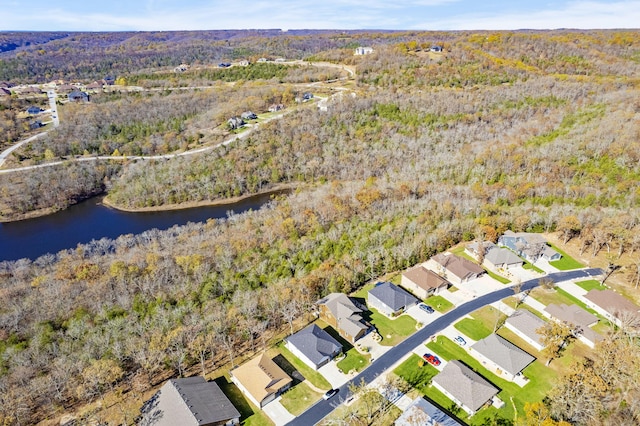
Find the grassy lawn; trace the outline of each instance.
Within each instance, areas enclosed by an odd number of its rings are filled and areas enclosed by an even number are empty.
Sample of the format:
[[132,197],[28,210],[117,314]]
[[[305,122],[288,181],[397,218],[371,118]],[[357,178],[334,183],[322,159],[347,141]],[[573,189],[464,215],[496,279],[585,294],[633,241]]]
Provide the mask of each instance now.
[[542,289],[534,289],[530,295],[534,297],[537,300],[546,305],[553,303],[559,304],[563,303],[567,305],[575,304],[597,316],[602,320],[606,320],[596,312],[586,306],[586,304],[560,288],[556,288],[555,291],[550,291]]
[[284,393],[281,398],[281,404],[292,414],[297,416],[304,412],[311,404],[320,399],[321,394],[314,391],[303,381]]
[[337,367],[345,374],[352,370],[360,371],[368,365],[371,357],[369,354],[365,355],[360,353],[354,348],[353,348],[346,352],[346,357],[337,363]]
[[487,270],[487,274],[492,278],[503,284],[508,284],[512,282],[510,280],[495,273]]
[[470,318],[465,318],[454,324],[455,328],[465,335],[474,340],[480,340],[490,335],[492,330],[487,327],[481,322],[477,320]]
[[526,261],[525,261],[523,265],[523,269],[532,270],[542,274],[545,272],[541,269]]
[[457,287],[453,286],[452,286],[448,288],[448,290],[450,293],[454,293],[460,290]]
[[381,345],[388,346],[394,346],[416,331],[416,321],[411,317],[407,315],[402,315],[394,319],[389,318],[372,308],[368,317],[365,314],[365,319],[369,320],[376,328],[382,337]]
[[596,280],[587,280],[583,281],[578,281],[574,283],[579,286],[585,290],[589,291],[594,289],[603,290],[607,288],[601,284],[600,281]]
[[506,319],[506,315],[503,314],[499,311],[491,306],[486,306],[482,308],[475,311],[470,316],[475,320],[479,321],[485,328],[491,331],[495,329],[496,322],[502,323]]
[[352,293],[352,296],[367,299],[367,295],[369,290],[370,290],[374,287],[375,283],[371,283],[366,285],[357,290],[356,292]]
[[549,262],[550,265],[560,270],[566,270],[577,269],[585,266],[571,257],[566,253],[557,247],[551,244],[549,245],[563,256],[560,260],[554,261]]
[[[397,375],[405,380],[424,395],[424,393],[431,380],[438,372],[436,368],[426,363],[416,354],[413,354],[393,371]],[[420,366],[421,362],[425,365]]]
[[[522,388],[514,383],[500,378],[483,367],[480,362],[471,357],[467,352],[452,341],[442,336],[438,336],[436,340],[427,344],[428,348],[445,360],[458,359],[462,361],[501,390],[498,395],[505,403],[505,407],[497,411],[500,417],[513,420],[515,414],[510,401],[512,397],[519,417],[524,416],[524,403],[541,401],[544,396],[550,390],[553,377],[557,375],[555,371],[543,365],[540,361],[536,361],[523,370],[524,375],[530,379],[529,383]],[[471,424],[481,424],[480,418],[484,417],[478,414],[471,419]]]
[[460,257],[462,257],[475,263],[478,262],[474,258],[466,253],[465,252],[465,247],[464,245],[460,245],[460,246],[453,249],[449,250],[449,252],[456,255]]
[[441,296],[439,295],[433,295],[425,300],[425,303],[441,313],[445,313],[453,308],[453,304]]
[[305,364],[285,347],[283,341],[277,345],[278,351],[308,380],[315,386],[321,389],[328,390],[332,388],[330,384],[322,375]]
[[214,380],[224,393],[241,414],[241,421],[243,425],[256,426],[272,426],[273,423],[265,414],[246,399],[238,387],[234,384],[228,381],[226,377],[220,377]]

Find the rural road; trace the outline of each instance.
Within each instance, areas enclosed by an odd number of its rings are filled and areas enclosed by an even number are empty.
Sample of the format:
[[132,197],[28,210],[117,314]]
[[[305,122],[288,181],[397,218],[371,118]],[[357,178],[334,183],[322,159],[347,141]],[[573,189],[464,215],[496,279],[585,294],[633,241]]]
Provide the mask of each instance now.
[[[361,380],[368,384],[387,370],[397,361],[427,340],[430,336],[434,335],[464,316],[478,309],[514,294],[510,286],[476,298],[457,307],[431,322],[377,359],[368,367],[346,384],[339,388],[338,396],[328,400],[321,400],[286,425],[291,426],[307,426],[316,424],[329,414],[350,396],[349,383],[360,384]],[[552,273],[545,275],[556,283],[577,278],[590,278],[594,275],[602,274],[603,270],[595,268]],[[539,283],[539,277],[522,283],[521,292],[537,287]]]

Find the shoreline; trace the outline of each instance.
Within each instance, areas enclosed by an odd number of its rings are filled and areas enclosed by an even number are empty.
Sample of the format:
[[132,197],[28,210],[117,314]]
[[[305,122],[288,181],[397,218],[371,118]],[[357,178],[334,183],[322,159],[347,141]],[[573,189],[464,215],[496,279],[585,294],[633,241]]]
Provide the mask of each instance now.
[[231,205],[244,200],[260,196],[278,194],[288,192],[296,189],[299,186],[295,184],[283,184],[267,190],[254,193],[234,197],[215,200],[211,200],[193,201],[184,203],[147,207],[131,208],[119,206],[113,203],[108,200],[108,194],[102,199],[101,204],[110,208],[121,211],[135,213],[180,210],[194,208],[198,207],[217,206]]
[[[91,198],[98,197],[102,197],[99,203],[109,208],[120,211],[133,213],[154,212],[162,211],[181,210],[199,207],[231,205],[241,201],[255,197],[266,195],[277,194],[293,191],[301,185],[297,184],[280,184],[273,188],[260,192],[229,198],[214,200],[197,201],[184,203],[149,207],[135,208],[128,208],[119,206],[112,203],[108,200],[108,193],[100,193],[79,202],[85,201]],[[45,208],[7,217],[0,217],[0,223],[9,223],[32,219],[49,215],[65,210],[78,203],[68,205],[65,209],[56,209],[52,207]]]

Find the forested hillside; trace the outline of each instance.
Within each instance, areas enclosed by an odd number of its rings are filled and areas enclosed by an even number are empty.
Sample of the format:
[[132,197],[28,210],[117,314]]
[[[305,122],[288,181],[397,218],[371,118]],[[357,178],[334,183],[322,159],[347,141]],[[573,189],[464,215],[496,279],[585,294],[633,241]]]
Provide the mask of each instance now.
[[[125,162],[120,166],[70,162],[62,166],[0,175],[0,204],[10,213],[50,207],[62,199],[78,199],[105,189],[112,204],[132,208],[214,200],[264,191],[285,183],[298,188],[292,195],[276,197],[266,208],[221,220],[105,240],[36,259],[0,264],[0,371],[0,424],[30,424],[74,411],[83,422],[104,420],[104,413],[91,402],[108,400],[120,409],[117,422],[132,422],[144,393],[172,375],[230,367],[240,354],[255,351],[308,310],[312,302],[332,291],[348,292],[385,273],[406,268],[457,243],[478,238],[496,239],[505,230],[557,233],[563,241],[578,241],[581,251],[592,257],[606,251],[608,262],[621,266],[617,274],[622,290],[636,299],[640,268],[640,33],[636,31],[558,32],[333,34],[238,38],[228,42],[260,56],[267,45],[275,55],[356,66],[355,80],[312,86],[327,93],[327,109],[297,106],[282,118],[264,124],[245,139],[196,155],[164,160]],[[196,91],[105,95],[92,105],[65,105],[61,127],[20,152],[31,161],[46,161],[46,157],[93,153],[165,153],[219,140],[212,130],[230,114],[276,102],[290,102],[306,66],[286,71],[274,67],[267,78],[234,77],[231,70],[215,76],[204,73],[178,78],[209,82],[213,87]],[[637,405],[628,404],[639,392],[636,380],[618,381],[619,369],[611,368],[605,378],[595,366],[612,366],[599,356],[576,367],[576,375],[558,383],[554,396],[566,394],[581,377],[592,378],[580,402],[550,405],[556,417],[578,424],[620,424],[638,417]],[[150,87],[171,77],[166,71],[133,70],[133,65],[148,68],[170,64],[145,53],[121,69],[127,78]],[[627,353],[628,371],[637,371],[637,336],[615,335],[603,350]],[[210,60],[216,48],[230,56],[226,40],[183,49],[185,60]],[[58,54],[44,54],[41,67],[51,67],[50,74],[69,75],[69,68],[56,69]],[[1,63],[15,71],[32,60],[29,53]],[[374,54],[354,58],[351,44],[373,44]],[[434,42],[446,47],[443,53],[426,52]],[[154,51],[170,51],[160,38]],[[587,413],[584,407],[596,401],[598,408]],[[65,196],[41,196],[47,191]],[[166,36],[174,43],[178,33]]]

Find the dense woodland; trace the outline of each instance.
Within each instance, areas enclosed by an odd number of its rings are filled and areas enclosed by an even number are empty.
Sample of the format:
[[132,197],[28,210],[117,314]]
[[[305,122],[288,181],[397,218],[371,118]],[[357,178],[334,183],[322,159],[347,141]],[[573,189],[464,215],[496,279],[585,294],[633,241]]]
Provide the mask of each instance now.
[[[340,83],[348,90],[331,98],[326,111],[303,107],[265,125],[245,139],[202,154],[165,161],[136,161],[118,166],[70,162],[60,167],[0,175],[0,203],[9,214],[54,206],[61,199],[77,199],[105,189],[111,203],[130,208],[219,199],[264,191],[286,183],[299,188],[291,195],[278,197],[262,210],[197,224],[100,241],[36,259],[0,263],[0,322],[0,422],[25,425],[73,411],[108,394],[135,399],[168,376],[233,365],[240,354],[265,347],[271,337],[308,311],[311,303],[331,291],[348,292],[385,273],[403,269],[457,243],[478,238],[496,239],[504,230],[556,232],[564,242],[577,241],[584,255],[605,253],[626,285],[623,290],[633,298],[640,278],[640,170],[639,33],[634,31],[560,32],[408,33],[273,37],[268,43],[298,46],[294,58],[356,65],[356,81]],[[270,79],[185,93],[115,94],[89,106],[65,106],[62,126],[39,145],[30,146],[34,158],[88,152],[168,152],[200,139],[194,129],[214,127],[226,113],[258,104],[286,98],[293,88]],[[638,369],[638,325],[630,321],[565,377],[559,377],[551,398],[536,411],[577,425],[632,424],[640,420]],[[375,54],[355,58],[347,44],[374,39]],[[263,46],[264,37],[226,41],[232,46]],[[433,56],[424,49],[439,40],[446,53]],[[136,414],[123,408],[118,421],[131,423]],[[82,421],[103,419],[101,412],[88,410]],[[167,122],[182,126],[180,130],[162,127]],[[169,148],[151,142],[165,138]],[[622,254],[635,261],[620,264]]]

